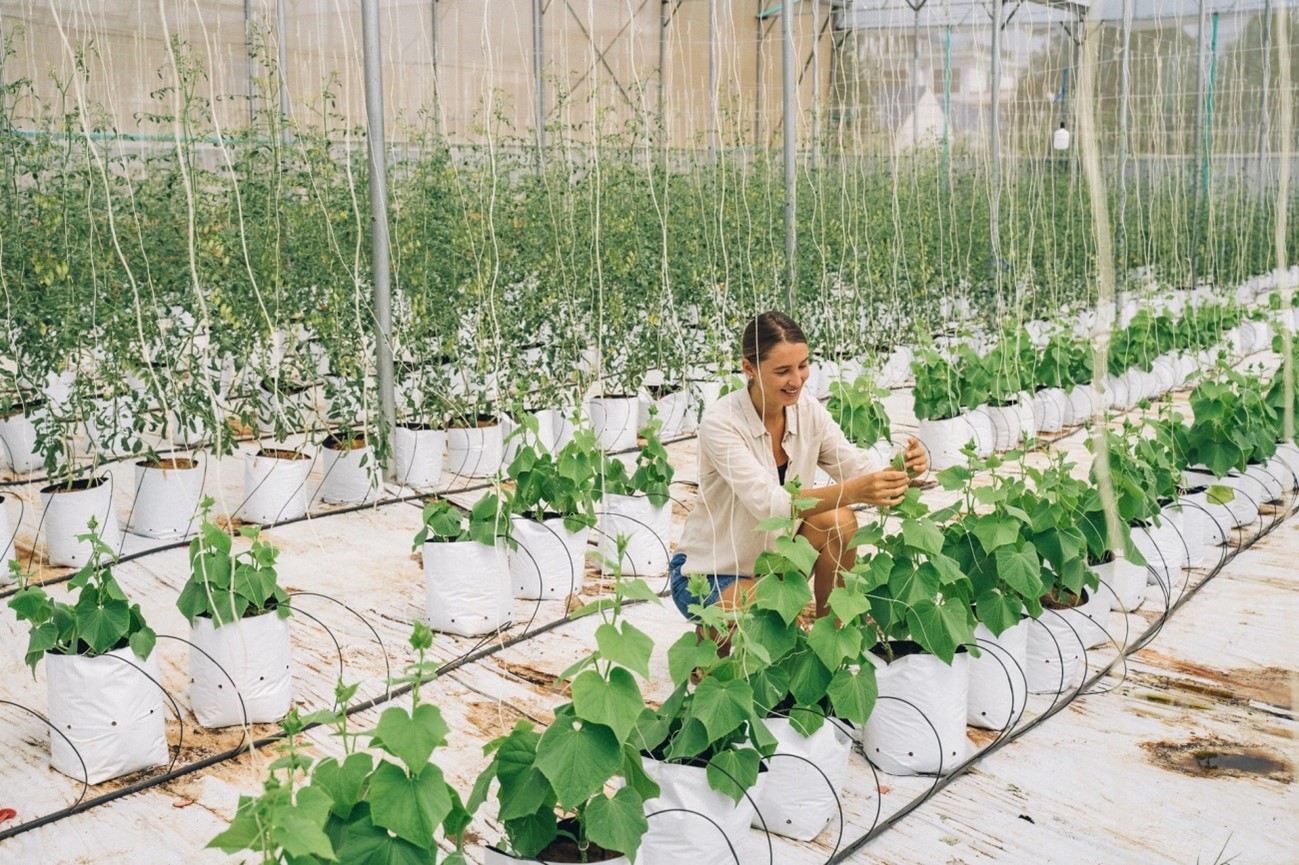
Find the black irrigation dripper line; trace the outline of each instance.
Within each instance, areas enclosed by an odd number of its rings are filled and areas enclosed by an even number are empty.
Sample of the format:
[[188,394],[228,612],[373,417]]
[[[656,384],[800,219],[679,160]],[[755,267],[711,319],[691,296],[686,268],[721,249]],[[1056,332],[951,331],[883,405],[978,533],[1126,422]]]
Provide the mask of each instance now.
[[1159,627],[1220,573],[1232,561],[1276,528],[1278,522],[1274,522],[1264,530],[1249,539],[1220,561],[1202,580],[1186,590],[1181,598],[1162,616],[1134,641],[1133,646],[1121,651],[1106,665],[1090,677],[1085,677],[1083,683],[1068,698],[1004,737],[979,750],[945,776],[937,779],[927,792],[907,803],[873,828],[850,843],[828,861],[826,865],[838,865],[914,811],[962,775],[971,766],[1032,730],[1068,706],[1088,689],[1110,673],[1122,655],[1126,662],[1126,656],[1138,650],[1148,635]]

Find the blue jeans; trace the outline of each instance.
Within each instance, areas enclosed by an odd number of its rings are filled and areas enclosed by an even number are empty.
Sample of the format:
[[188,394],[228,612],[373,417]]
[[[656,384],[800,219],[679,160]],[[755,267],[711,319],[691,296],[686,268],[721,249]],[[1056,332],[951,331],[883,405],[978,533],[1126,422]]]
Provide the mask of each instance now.
[[700,617],[688,611],[689,605],[698,604],[706,607],[713,605],[719,600],[721,593],[741,577],[734,575],[707,575],[711,588],[709,594],[702,599],[692,593],[688,586],[688,579],[681,571],[686,559],[685,553],[676,553],[670,561],[669,568],[670,587],[673,600],[682,615],[692,622],[700,622]]

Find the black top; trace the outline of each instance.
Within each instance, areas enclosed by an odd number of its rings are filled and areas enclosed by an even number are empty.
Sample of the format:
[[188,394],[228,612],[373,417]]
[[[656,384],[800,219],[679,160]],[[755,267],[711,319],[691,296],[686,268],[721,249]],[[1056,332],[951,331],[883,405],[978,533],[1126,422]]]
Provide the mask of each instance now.
[[783,464],[777,466],[779,483],[782,487],[786,482],[786,472],[789,464],[788,460]]

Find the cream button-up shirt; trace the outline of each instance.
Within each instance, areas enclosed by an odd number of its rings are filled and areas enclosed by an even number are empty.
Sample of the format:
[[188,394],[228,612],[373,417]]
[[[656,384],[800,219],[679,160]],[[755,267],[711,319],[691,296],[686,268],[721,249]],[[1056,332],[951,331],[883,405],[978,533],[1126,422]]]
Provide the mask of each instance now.
[[[765,550],[774,550],[777,534],[756,532],[757,524],[771,517],[789,518],[793,498],[779,483],[772,439],[746,390],[741,389],[726,395],[704,411],[698,432],[699,494],[697,504],[687,518],[677,552],[687,555],[682,572],[752,576],[758,555]],[[818,466],[837,482],[884,469],[869,454],[850,443],[825,407],[805,388],[796,404],[786,408],[786,426],[783,445],[789,461],[785,480],[799,480],[803,489],[811,489]]]

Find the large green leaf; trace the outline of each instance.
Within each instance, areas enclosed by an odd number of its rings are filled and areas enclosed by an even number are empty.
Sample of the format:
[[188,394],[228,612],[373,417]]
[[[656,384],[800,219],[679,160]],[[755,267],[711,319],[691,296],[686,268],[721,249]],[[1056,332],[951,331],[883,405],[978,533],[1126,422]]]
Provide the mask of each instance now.
[[929,521],[908,519],[903,521],[902,526],[903,539],[908,546],[922,551],[931,555],[935,555],[941,552],[943,544],[943,536],[941,531]]
[[752,714],[754,698],[752,687],[745,681],[739,679],[723,682],[714,676],[705,677],[696,688],[691,706],[691,714],[704,724],[709,737],[715,741],[735,730]]
[[777,661],[794,648],[798,637],[799,629],[797,624],[785,621],[779,613],[769,610],[754,610],[748,620],[743,625],[743,640],[745,645],[750,648],[755,642],[763,648],[770,662]]
[[[535,813],[547,805],[553,806],[554,794],[549,782],[536,766],[536,749],[541,737],[536,731],[528,727],[518,726],[502,741],[495,758],[497,777],[500,783],[498,796],[500,804],[499,817],[503,820],[522,818]],[[471,800],[471,806],[477,802],[476,794]]]
[[780,575],[771,574],[762,578],[757,582],[755,607],[774,611],[779,613],[786,623],[792,623],[803,609],[813,598],[807,579],[797,574],[785,577]]
[[777,553],[790,560],[805,577],[811,574],[814,565],[819,557],[819,553],[805,537],[800,535],[792,538],[787,536],[778,537],[775,544]]
[[836,715],[863,727],[871,715],[878,696],[878,689],[874,667],[869,664],[863,664],[857,673],[845,668],[836,671],[826,690]]
[[808,643],[821,661],[826,667],[833,670],[838,668],[845,660],[856,658],[860,654],[862,641],[861,632],[855,627],[837,627],[836,622],[830,617],[822,617],[815,622],[808,636]]
[[706,771],[707,779],[711,788],[730,798],[738,804],[744,796],[745,792],[756,784],[761,761],[759,753],[751,748],[734,749],[730,748],[717,753],[710,759]]
[[947,600],[941,606],[928,601],[914,605],[906,617],[912,638],[925,649],[948,664],[952,662],[957,646],[973,641],[973,629],[969,622],[969,611],[956,601]]
[[608,850],[615,850],[633,858],[640,846],[641,840],[649,828],[644,809],[644,801],[633,787],[623,786],[612,797],[596,796],[588,806],[585,817],[588,836],[591,841]]
[[613,730],[620,746],[629,737],[644,706],[644,700],[634,677],[626,668],[610,667],[607,680],[595,670],[587,670],[579,675],[572,683],[573,706],[578,717],[604,725]]
[[368,804],[361,803],[348,823],[338,825],[331,830],[339,862],[348,865],[428,865],[430,858],[428,847],[414,844],[373,823]]
[[1036,596],[1042,593],[1041,564],[1032,545],[1026,545],[1022,550],[1016,550],[1009,546],[998,548],[994,556],[998,576],[1001,581],[1022,596]]
[[985,552],[991,554],[999,547],[1015,543],[1020,533],[1020,525],[1017,521],[1008,519],[992,514],[986,514],[972,521],[971,531],[979,540]]
[[129,605],[124,601],[112,599],[101,602],[93,590],[84,590],[75,606],[76,625],[79,636],[88,644],[93,654],[104,654],[113,648],[115,644],[125,636],[129,623]]
[[671,679],[675,682],[688,682],[692,672],[697,668],[705,667],[717,661],[717,643],[707,639],[700,641],[693,631],[687,631],[668,649],[668,666]]
[[582,803],[618,772],[622,764],[621,750],[617,737],[611,729],[601,724],[580,721],[570,714],[559,713],[538,742],[536,765],[550,782],[562,805],[572,808]]
[[995,589],[978,594],[976,601],[978,620],[997,636],[1020,621],[1021,601],[1006,595]]
[[401,760],[412,773],[419,773],[427,764],[434,748],[445,744],[449,729],[442,717],[440,710],[431,704],[419,704],[410,714],[402,707],[391,707],[385,710],[372,734],[374,744]]
[[595,634],[596,644],[601,657],[616,664],[621,664],[644,677],[649,678],[649,664],[654,644],[652,639],[627,621],[622,621],[618,626],[608,623],[603,624],[598,627]]
[[794,655],[783,665],[789,671],[789,691],[799,703],[810,705],[819,704],[825,695],[825,691],[831,679],[831,672],[820,660],[813,651],[804,651]]
[[523,817],[504,821],[507,833],[516,851],[524,857],[535,857],[557,837],[557,817],[552,807]]
[[915,566],[909,559],[899,559],[894,566],[888,586],[893,598],[902,604],[913,605],[934,599],[938,592],[940,583],[937,569],[925,562]]
[[427,848],[432,844],[434,832],[451,810],[452,804],[448,787],[439,768],[429,763],[418,775],[411,776],[394,763],[384,761],[376,768],[369,781],[369,797],[372,821],[415,845]]
[[355,806],[361,799],[364,782],[373,768],[373,758],[369,753],[359,752],[347,756],[341,764],[333,757],[317,763],[312,772],[312,785],[322,788],[331,798],[331,810],[338,818],[347,820]]

